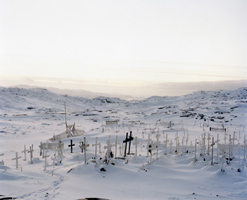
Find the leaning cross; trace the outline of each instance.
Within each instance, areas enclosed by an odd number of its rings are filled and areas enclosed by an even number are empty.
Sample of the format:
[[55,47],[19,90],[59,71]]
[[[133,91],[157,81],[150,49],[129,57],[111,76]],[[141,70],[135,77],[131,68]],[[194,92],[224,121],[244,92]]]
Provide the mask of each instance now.
[[20,157],[22,156],[18,157],[18,152],[16,152],[16,157],[14,158],[12,158],[12,160],[16,160],[16,169],[18,169],[18,159],[22,158]]
[[28,152],[27,148],[26,150],[26,145],[24,145],[24,151],[20,152],[23,153],[24,153],[25,157],[24,161],[26,161],[26,152]]
[[71,153],[73,153],[73,146],[75,146],[75,143],[74,145],[72,140],[71,139],[71,144],[67,146],[71,148]]

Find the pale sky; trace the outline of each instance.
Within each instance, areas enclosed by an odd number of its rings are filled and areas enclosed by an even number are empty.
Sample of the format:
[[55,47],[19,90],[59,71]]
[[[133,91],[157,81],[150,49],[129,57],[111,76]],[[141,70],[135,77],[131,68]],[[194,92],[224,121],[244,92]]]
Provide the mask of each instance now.
[[[191,82],[195,83],[204,81],[211,82],[238,81],[247,80],[247,0],[169,0],[73,0],[21,0],[0,0],[0,85],[5,86],[21,84],[26,84],[40,86],[48,86],[69,89],[81,89],[95,92],[118,93],[133,95],[158,95],[160,90],[154,91],[154,87],[167,83],[181,84]],[[168,89],[159,94],[162,95],[170,95]]]

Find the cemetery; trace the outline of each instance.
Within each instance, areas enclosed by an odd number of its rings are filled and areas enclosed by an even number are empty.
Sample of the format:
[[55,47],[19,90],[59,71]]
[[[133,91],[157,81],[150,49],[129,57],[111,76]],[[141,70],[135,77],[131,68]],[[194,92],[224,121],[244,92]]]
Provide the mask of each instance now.
[[[119,99],[103,98],[88,99],[59,95],[46,91],[47,95],[39,95],[40,89],[29,89],[1,88],[1,105],[0,126],[1,130],[0,155],[0,195],[21,199],[89,199],[94,197],[105,199],[245,199],[247,195],[247,162],[247,127],[247,88],[238,89],[240,90],[197,93],[179,97],[153,97],[143,100],[128,101]],[[97,115],[75,115],[74,113],[95,111],[99,111]],[[36,95],[31,95],[33,90]],[[227,100],[225,94],[229,94]],[[215,117],[213,122],[211,117]],[[13,106],[19,104],[19,107]]]

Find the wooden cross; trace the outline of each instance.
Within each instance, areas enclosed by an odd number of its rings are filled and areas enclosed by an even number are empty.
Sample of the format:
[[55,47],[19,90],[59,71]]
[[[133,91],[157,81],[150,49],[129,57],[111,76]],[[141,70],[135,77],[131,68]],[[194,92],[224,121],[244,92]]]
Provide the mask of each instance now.
[[103,148],[106,149],[106,154],[105,155],[107,163],[111,158],[112,157],[112,153],[111,149],[113,145],[111,143],[110,136],[106,143],[108,145]]
[[176,149],[175,151],[177,154],[178,150],[178,141],[179,135],[178,137],[178,132],[176,132],[176,138],[175,136],[176,144]]
[[27,152],[30,153],[30,159],[32,165],[33,163],[33,153],[34,149],[33,151],[33,146],[34,145],[30,146],[30,150]]
[[173,143],[171,139],[170,141],[170,145],[169,143],[170,149],[170,153],[172,153],[172,147]]
[[231,143],[231,135],[229,135],[229,152],[228,163],[230,163],[230,157]]
[[47,159],[48,156],[49,158],[49,155],[47,155],[47,151],[46,151],[44,156],[45,160],[44,171],[46,171]]
[[128,131],[126,134],[126,137],[124,141],[122,142],[125,143],[124,157],[126,157],[126,153],[128,140]]
[[208,149],[207,154],[210,155],[210,139],[211,141],[210,133],[208,133],[208,139],[207,137],[208,143]]
[[136,136],[135,138],[135,142],[133,143],[135,146],[135,154],[137,157],[137,146],[139,143],[138,139],[137,138]]
[[18,152],[16,152],[16,157],[14,158],[12,158],[12,160],[16,160],[16,169],[18,169],[18,159],[22,158],[20,157],[22,156],[18,157]]
[[116,136],[115,145],[115,159],[117,156],[117,147],[119,143],[118,140],[118,136]]
[[158,160],[158,152],[160,143],[159,139],[160,135],[159,132],[156,136],[157,141],[156,142],[154,145],[154,146],[156,149],[156,160]]
[[128,155],[130,155],[130,152],[131,142],[134,138],[132,136],[132,131],[130,131],[130,135],[128,139],[129,143]]
[[71,144],[67,146],[71,148],[71,153],[73,153],[73,146],[75,146],[75,143],[74,145],[72,140],[71,139]]
[[212,145],[211,143],[212,150],[211,161],[211,165],[214,165],[213,158],[213,148],[215,144],[214,139],[214,137],[212,137]]
[[[97,136],[96,139],[95,144],[92,144],[92,146],[95,146],[95,160],[97,157],[97,146],[101,144],[97,142]],[[83,152],[83,149],[82,150]]]
[[23,153],[24,153],[25,158],[24,161],[26,161],[26,152],[28,152],[27,148],[26,150],[26,145],[24,145],[24,151],[20,152]]
[[146,140],[147,142],[147,158],[149,155],[149,150],[148,149],[151,141],[150,136],[150,134],[148,134],[148,139]]
[[195,139],[195,153],[194,162],[196,162],[197,161],[196,154],[197,141],[197,139]]
[[86,148],[89,147],[89,144],[87,144],[86,137],[84,137],[84,142],[81,147],[84,151],[84,162],[86,165]]
[[188,151],[187,147],[188,147],[189,138],[189,134],[187,132],[186,144],[186,148]]
[[[4,161],[2,160],[1,162],[0,160],[0,164],[3,165],[4,165]],[[1,154],[0,155],[0,156],[4,156],[4,153],[3,153]]]
[[167,155],[167,146],[169,145],[167,145],[169,141],[168,138],[168,134],[166,134],[166,140],[164,141],[165,143],[165,155]]

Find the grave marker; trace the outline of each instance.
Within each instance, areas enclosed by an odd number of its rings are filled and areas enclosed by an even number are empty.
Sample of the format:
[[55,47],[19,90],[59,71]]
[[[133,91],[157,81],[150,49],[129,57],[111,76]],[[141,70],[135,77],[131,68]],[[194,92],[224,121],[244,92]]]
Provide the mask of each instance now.
[[32,165],[33,163],[33,150],[34,152],[33,147],[33,143],[31,147],[30,145],[30,150],[27,152],[30,153],[30,161]]
[[130,152],[131,142],[134,138],[132,136],[132,131],[130,131],[130,135],[128,139],[129,143],[128,155],[130,155]]
[[24,155],[25,157],[24,156],[24,161],[26,161],[26,152],[28,152],[27,148],[26,150],[26,145],[24,145],[24,151],[20,152],[25,154]]
[[198,161],[197,160],[196,156],[196,152],[197,148],[196,150],[197,144],[197,139],[195,139],[195,153],[194,162]]
[[117,156],[117,147],[119,143],[118,140],[118,136],[116,136],[115,145],[115,159]]
[[16,160],[16,169],[18,169],[18,159],[22,158],[20,157],[22,156],[18,157],[18,152],[16,152],[16,157],[14,158],[12,158],[12,160]]
[[[2,161],[4,160],[0,161],[0,165],[4,165],[4,161]],[[3,153],[1,154],[0,155],[0,156],[4,156],[4,153]]]
[[149,150],[148,149],[151,141],[150,136],[150,134],[148,134],[148,139],[146,140],[147,142],[147,158],[149,155]]
[[[95,144],[92,144],[92,146],[95,146],[95,160],[97,157],[97,146],[101,144],[97,142],[97,136],[96,139]],[[82,150],[83,152],[83,149]]]
[[47,155],[47,151],[46,151],[44,156],[45,160],[44,171],[46,171],[47,160],[47,156],[48,157],[51,155]]
[[175,153],[178,153],[178,141],[179,135],[178,137],[178,132],[176,132],[176,138],[175,136],[176,144],[176,148]]
[[168,134],[166,134],[166,140],[164,141],[165,143],[165,155],[167,155],[167,148],[169,140],[168,139]]
[[210,142],[211,138],[209,132],[208,134],[208,139],[207,137],[208,143],[208,149],[207,154],[210,155]]
[[67,146],[71,148],[71,153],[73,153],[73,146],[75,146],[75,144],[73,144],[73,140],[71,140],[71,144]]
[[137,157],[137,146],[139,143],[138,139],[137,138],[136,136],[135,138],[135,142],[133,143],[135,146],[135,154]]
[[108,145],[103,148],[106,149],[105,160],[107,163],[108,163],[113,156],[112,153],[111,149],[113,145],[111,144],[110,137],[109,138],[106,143]]
[[84,142],[81,147],[84,151],[84,162],[86,165],[86,148],[89,147],[89,144],[87,144],[86,137],[84,137]]

